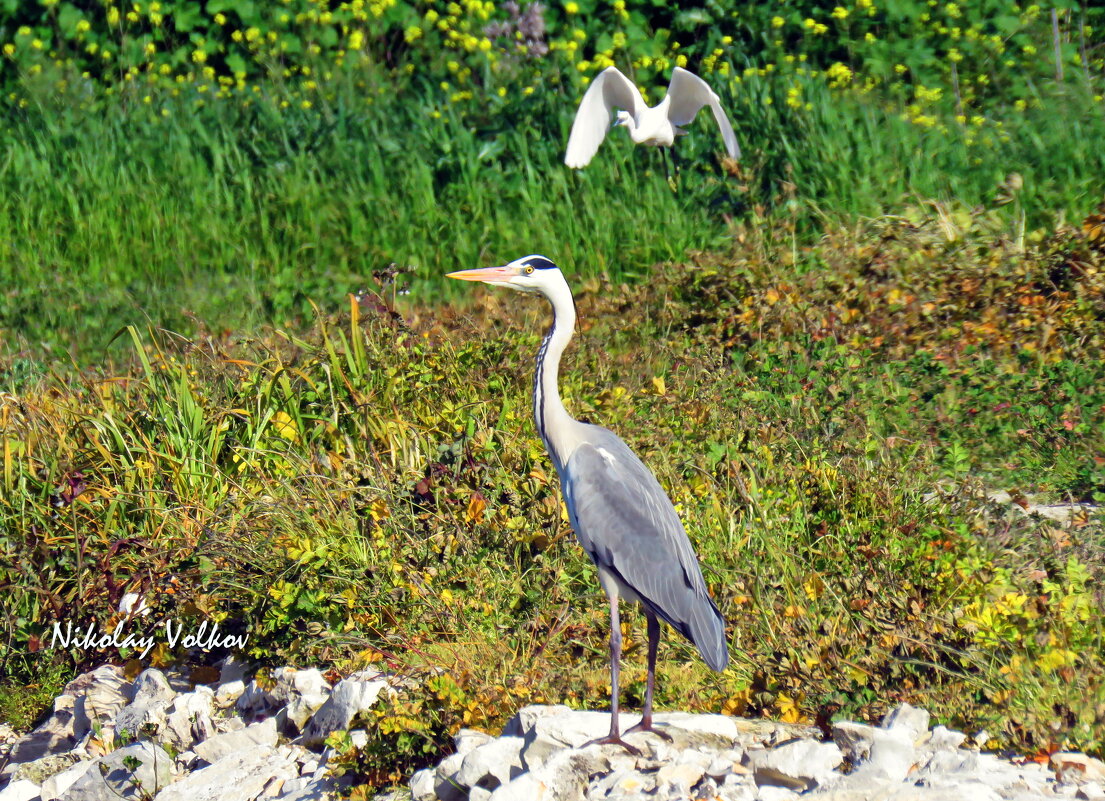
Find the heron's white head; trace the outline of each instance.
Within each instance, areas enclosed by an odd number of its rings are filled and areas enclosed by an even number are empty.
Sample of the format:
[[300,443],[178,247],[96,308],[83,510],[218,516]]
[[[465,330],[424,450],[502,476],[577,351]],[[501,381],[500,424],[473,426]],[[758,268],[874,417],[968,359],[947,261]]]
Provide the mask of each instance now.
[[501,285],[522,291],[544,294],[550,296],[554,288],[566,287],[566,281],[557,265],[544,256],[531,254],[501,266],[459,271],[448,273],[447,277],[461,280],[482,282],[494,285]]

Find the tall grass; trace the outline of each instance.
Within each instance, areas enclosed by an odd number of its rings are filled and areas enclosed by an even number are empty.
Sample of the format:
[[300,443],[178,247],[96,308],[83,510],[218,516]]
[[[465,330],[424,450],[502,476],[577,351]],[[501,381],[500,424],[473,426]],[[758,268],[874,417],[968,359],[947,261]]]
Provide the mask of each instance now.
[[364,90],[338,78],[333,101],[311,109],[282,108],[277,94],[244,108],[226,100],[199,107],[165,95],[149,106],[128,92],[83,103],[43,88],[27,109],[6,108],[0,140],[0,229],[4,232],[0,279],[8,289],[0,300],[0,327],[7,351],[72,352],[80,362],[101,358],[112,334],[125,324],[153,324],[187,332],[204,320],[217,328],[250,328],[263,321],[294,325],[310,314],[310,302],[331,307],[390,264],[413,267],[412,290],[427,301],[446,292],[440,275],[449,269],[544,251],[575,275],[647,276],[653,264],[726,245],[730,220],[784,213],[818,236],[824,216],[893,213],[917,198],[956,198],[967,204],[990,202],[1008,174],[1021,173],[1025,187],[1002,215],[1031,229],[1087,212],[1101,199],[1105,169],[1105,115],[1100,107],[1064,90],[1004,124],[973,132],[965,125],[943,133],[906,122],[892,102],[825,89],[823,81],[810,81],[803,98],[811,108],[790,109],[781,83],[753,75],[726,98],[746,156],[733,175],[716,163],[719,137],[706,113],[677,145],[677,170],[669,187],[665,155],[634,146],[616,129],[587,170],[570,172],[560,160],[578,98],[559,88],[527,97],[490,98],[479,112],[449,107],[437,117],[434,88],[413,78],[390,82],[379,76]]

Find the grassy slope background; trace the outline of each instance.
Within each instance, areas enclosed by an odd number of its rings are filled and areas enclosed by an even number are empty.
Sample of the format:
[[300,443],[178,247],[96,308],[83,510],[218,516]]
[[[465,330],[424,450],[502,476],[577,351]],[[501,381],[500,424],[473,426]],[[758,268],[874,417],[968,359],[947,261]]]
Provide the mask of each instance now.
[[[1099,503],[1105,494],[1104,231],[1100,52],[1083,8],[1063,9],[1058,45],[1065,75],[1044,57],[1054,34],[1046,13],[999,2],[971,21],[953,4],[826,5],[697,20],[625,7],[549,11],[547,59],[517,59],[480,25],[514,19],[506,8],[301,5],[303,54],[266,67],[263,49],[236,46],[286,30],[246,24],[249,8],[209,7],[199,35],[152,19],[190,6],[170,3],[110,22],[110,7],[83,32],[58,4],[4,20],[10,43],[0,223],[4,227],[0,420],[4,434],[0,585],[12,600],[3,646],[2,716],[25,726],[77,665],[109,656],[42,650],[52,620],[111,621],[122,592],[144,590],[159,614],[247,632],[258,663],[384,663],[417,676],[433,665],[449,671],[367,722],[377,735],[369,752],[349,751],[349,765],[375,784],[396,778],[443,747],[457,725],[496,726],[522,702],[541,699],[591,706],[607,692],[604,609],[592,569],[574,542],[528,410],[529,371],[546,313],[515,296],[449,300],[439,273],[541,250],[565,265],[579,297],[582,331],[564,372],[568,407],[623,434],[660,476],[683,512],[733,635],[734,667],[712,676],[674,636],[664,641],[659,703],[796,720],[875,715],[903,698],[960,727],[987,727],[1001,745],[1045,750],[1059,743],[1101,751],[1105,721],[1101,515],[1062,528],[986,501],[988,491]],[[613,135],[588,170],[571,174],[558,162],[578,93],[606,56],[651,83],[684,51],[719,90],[737,123],[746,157],[739,166],[714,162],[716,134],[703,120],[682,142],[678,192],[667,187],[660,158]],[[643,628],[627,620],[627,701],[643,693]],[[148,68],[90,69],[88,46],[112,41]],[[1009,67],[992,44],[966,45],[1008,23],[1002,46],[1018,55]],[[476,43],[434,33],[430,11]],[[928,56],[893,35],[920,30]],[[154,664],[195,659],[158,649]],[[604,24],[626,35],[621,45],[602,39]]]

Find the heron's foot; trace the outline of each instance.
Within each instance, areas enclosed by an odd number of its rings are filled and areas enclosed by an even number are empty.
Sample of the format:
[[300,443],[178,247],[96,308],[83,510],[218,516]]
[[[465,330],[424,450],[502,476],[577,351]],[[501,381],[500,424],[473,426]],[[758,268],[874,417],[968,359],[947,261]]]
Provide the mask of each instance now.
[[636,747],[625,741],[620,735],[615,734],[611,734],[604,737],[598,738],[585,743],[580,747],[586,747],[592,745],[617,745],[622,747],[629,753],[635,756],[640,756],[642,752]]
[[642,719],[639,723],[626,730],[625,734],[648,732],[654,734],[668,742],[673,742],[673,737],[664,731],[655,727],[655,725],[651,719]]

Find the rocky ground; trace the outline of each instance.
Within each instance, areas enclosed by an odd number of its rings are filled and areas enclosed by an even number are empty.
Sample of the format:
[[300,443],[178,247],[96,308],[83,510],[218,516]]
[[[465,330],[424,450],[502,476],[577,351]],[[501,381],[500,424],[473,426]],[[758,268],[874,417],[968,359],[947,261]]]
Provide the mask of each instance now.
[[[581,801],[585,799],[720,799],[724,801],[785,801],[806,797],[828,801],[1024,801],[1053,798],[1105,800],[1105,763],[1078,753],[1054,754],[1050,766],[981,752],[964,734],[929,724],[928,712],[904,704],[890,713],[879,727],[845,721],[834,724],[830,741],[813,727],[679,712],[656,715],[671,740],[652,734],[631,734],[626,739],[641,752],[635,755],[618,746],[585,745],[608,730],[609,714],[551,706],[526,706],[510,721],[499,737],[468,729],[456,734],[456,752],[410,779],[413,801]],[[204,686],[151,668],[129,682],[120,667],[106,665],[76,678],[56,700],[52,714],[35,730],[20,737],[0,724],[0,801],[217,801],[251,801],[264,798],[310,801],[339,797],[346,784],[328,774],[327,763],[334,753],[322,744],[329,732],[346,729],[384,693],[404,692],[404,679],[367,670],[330,684],[319,670],[277,669],[266,682],[245,681],[241,666],[229,661],[217,682]],[[352,742],[365,741],[367,733],[353,730]],[[406,790],[392,791],[391,799],[406,798]],[[637,720],[625,714],[623,729]]]

